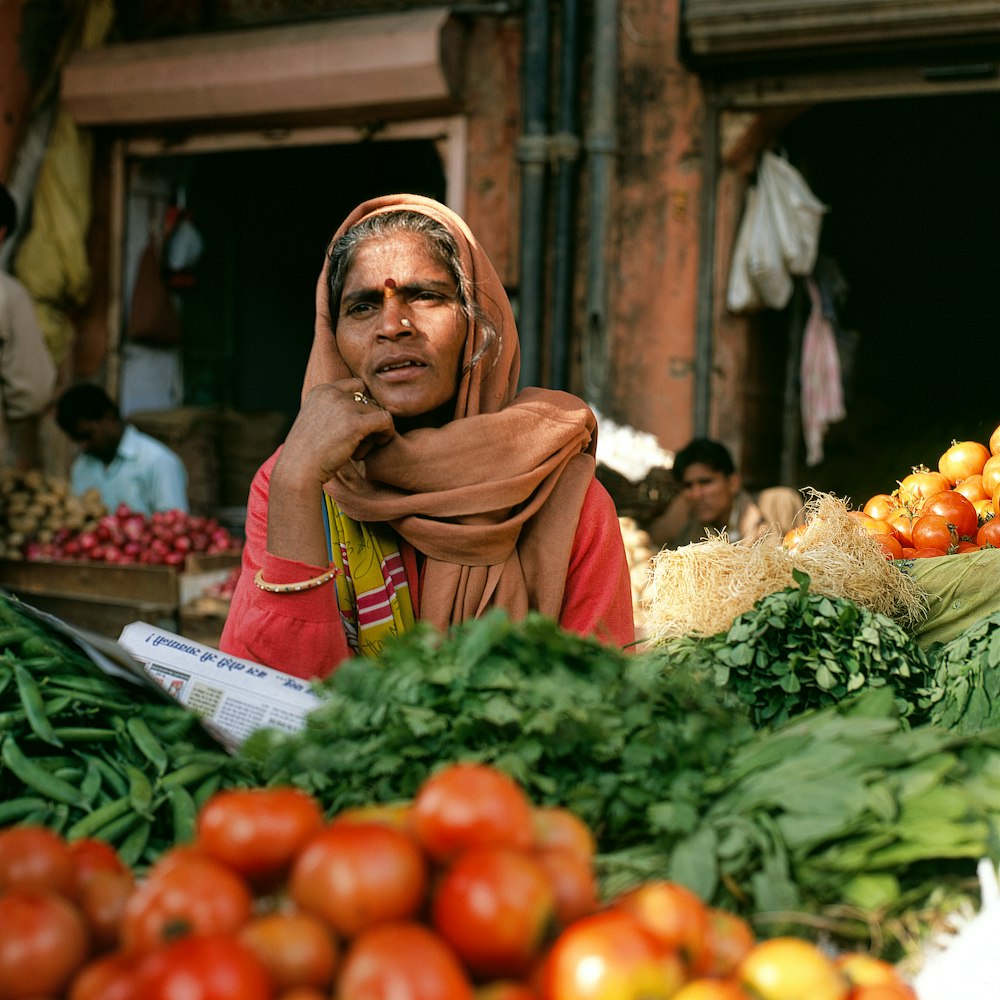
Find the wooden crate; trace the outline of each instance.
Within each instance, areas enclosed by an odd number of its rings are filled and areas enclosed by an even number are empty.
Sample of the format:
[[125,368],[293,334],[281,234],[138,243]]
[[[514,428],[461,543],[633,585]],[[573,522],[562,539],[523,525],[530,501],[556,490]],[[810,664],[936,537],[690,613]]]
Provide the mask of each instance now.
[[134,621],[142,621],[177,632],[179,625],[179,609],[186,597],[226,574],[239,560],[239,554],[226,553],[212,556],[201,555],[190,557],[183,572],[173,567],[154,565],[119,565],[91,562],[0,560],[0,587],[40,610],[50,613],[70,624],[117,640],[123,627]]

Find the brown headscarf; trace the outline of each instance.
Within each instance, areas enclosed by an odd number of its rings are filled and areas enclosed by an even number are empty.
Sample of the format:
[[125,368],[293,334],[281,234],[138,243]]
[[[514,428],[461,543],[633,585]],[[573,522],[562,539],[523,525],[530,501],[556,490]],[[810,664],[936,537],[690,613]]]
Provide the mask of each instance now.
[[[478,306],[488,315],[496,331],[496,341],[473,363],[484,342],[481,325],[470,320],[453,421],[442,426],[397,434],[389,444],[371,451],[363,462],[350,462],[325,486],[347,516],[361,522],[386,521],[425,557],[420,590],[420,617],[441,628],[477,616],[490,606],[504,607],[516,620],[533,608],[558,620],[578,516],[595,471],[596,421],[588,405],[569,393],[533,388],[517,393],[519,345],[511,306],[498,274],[464,221],[444,205],[421,196],[401,194],[372,199],[356,208],[333,236],[334,240],[369,214],[408,209],[432,217],[453,233]],[[303,387],[303,397],[313,386],[352,376],[339,352],[329,310],[327,264],[318,282],[315,334]]]

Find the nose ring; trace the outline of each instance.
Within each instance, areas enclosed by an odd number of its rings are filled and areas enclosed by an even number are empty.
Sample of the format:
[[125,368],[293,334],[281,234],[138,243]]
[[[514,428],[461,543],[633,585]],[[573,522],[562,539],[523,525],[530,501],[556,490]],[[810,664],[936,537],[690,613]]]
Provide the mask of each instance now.
[[400,322],[402,326],[407,328],[411,327],[411,322],[405,318],[401,318]]
[[368,406],[369,400],[364,393],[359,391],[354,391],[353,396],[354,400]]

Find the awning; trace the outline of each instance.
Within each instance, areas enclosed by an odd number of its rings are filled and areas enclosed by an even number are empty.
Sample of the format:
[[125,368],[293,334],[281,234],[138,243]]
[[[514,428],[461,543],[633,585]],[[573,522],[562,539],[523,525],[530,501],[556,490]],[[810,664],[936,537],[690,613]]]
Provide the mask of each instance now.
[[685,0],[683,7],[683,31],[686,47],[692,60],[701,64],[760,61],[766,66],[776,58],[908,48],[942,49],[993,44],[1000,40],[1000,0]]
[[236,32],[197,35],[99,47],[77,53],[62,73],[62,99],[80,125],[128,125],[292,117],[351,118],[371,112],[454,109],[460,86],[461,26],[447,9],[433,8],[399,14],[337,19]]

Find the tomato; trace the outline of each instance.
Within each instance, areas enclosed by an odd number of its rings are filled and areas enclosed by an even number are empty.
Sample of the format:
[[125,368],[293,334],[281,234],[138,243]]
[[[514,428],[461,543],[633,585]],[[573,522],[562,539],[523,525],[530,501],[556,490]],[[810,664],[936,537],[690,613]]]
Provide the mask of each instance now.
[[709,919],[708,948],[707,947],[708,965],[703,974],[719,978],[727,978],[733,974],[742,960],[752,949],[756,942],[756,937],[749,923],[741,917],[726,910],[710,907],[708,911]]
[[251,949],[229,934],[204,934],[185,937],[163,946],[145,956],[136,973],[136,996],[143,1000],[271,1000],[273,996],[273,988],[265,967]]
[[344,809],[333,818],[332,823],[355,823],[362,822],[367,823],[374,822],[393,827],[402,831],[412,833],[411,811],[412,803],[407,801],[388,803],[375,803]]
[[854,952],[840,955],[835,958],[836,965],[845,973],[852,985],[893,984],[899,982],[899,978],[894,968],[889,962],[861,952]]
[[236,932],[251,917],[253,897],[249,886],[229,868],[210,858],[189,851],[177,856],[168,851],[150,870],[127,901],[121,924],[122,947],[130,951],[149,951],[169,941],[186,935]]
[[994,517],[988,521],[978,529],[976,536],[976,543],[982,548],[1000,548],[1000,518]]
[[948,521],[954,525],[959,538],[974,536],[978,526],[978,517],[974,504],[969,499],[953,490],[948,490],[937,494],[927,500],[924,505],[921,512],[922,516],[929,514],[939,514],[946,517]]
[[597,879],[592,864],[570,848],[553,848],[542,850],[536,848],[532,853],[546,874],[554,890],[555,902],[555,916],[558,923],[564,926],[576,919],[596,911],[599,906]]
[[804,536],[809,524],[802,524],[789,529],[783,537],[782,546],[789,551],[796,551]]
[[980,528],[986,521],[995,516],[994,503],[992,499],[974,501],[974,506],[976,509]]
[[937,548],[947,553],[959,540],[956,528],[945,515],[931,513],[922,515],[913,523],[912,538],[914,548]]
[[270,788],[229,789],[218,792],[207,801],[199,812],[197,820],[197,842],[205,853],[240,873],[253,878],[272,876],[289,868],[294,857],[309,838],[324,826],[322,808],[313,797],[294,787]]
[[861,523],[866,532],[873,535],[886,534],[892,534],[892,529],[887,520],[873,518],[860,511],[850,511],[849,513],[857,520]]
[[291,912],[274,912],[255,917],[240,930],[238,938],[254,952],[264,965],[277,989],[288,990],[295,986],[329,987],[336,967],[337,955],[337,944],[331,929],[317,917],[305,913]]
[[93,945],[99,949],[111,948],[118,944],[126,905],[135,890],[135,881],[130,871],[97,870],[93,873],[78,891],[77,904],[86,922]]
[[280,993],[275,1000],[329,1000],[330,994],[326,991],[319,990],[312,987],[296,987]]
[[760,943],[751,951],[740,965],[738,979],[743,988],[761,1000],[846,1000],[850,993],[850,985],[846,976],[818,947],[802,939],[790,937],[778,937]]
[[912,546],[912,527],[917,517],[905,508],[898,508],[888,517],[888,522],[892,528],[894,534],[902,546]]
[[322,918],[341,935],[352,936],[378,923],[415,917],[424,902],[428,885],[427,862],[415,840],[408,834],[380,823],[334,823],[319,832],[302,849],[294,862],[288,884],[289,894],[299,907]]
[[988,498],[988,494],[984,487],[981,474],[976,474],[959,481],[954,487],[955,492],[960,493],[971,501],[975,502],[977,500]]
[[476,977],[525,974],[538,955],[556,913],[556,899],[553,886],[544,868],[531,853],[503,846],[488,846],[471,849],[460,855],[444,873],[435,891],[432,907],[432,925]]
[[678,954],[665,949],[633,916],[621,909],[609,909],[577,921],[562,931],[550,949],[543,963],[540,977],[543,1000],[666,1000],[675,994],[686,978],[683,963]]
[[137,1000],[135,992],[135,975],[140,957],[120,952],[114,952],[95,959],[83,967],[73,979],[67,1000]]
[[879,534],[872,537],[881,548],[887,559],[896,560],[903,559],[902,546],[897,537],[893,534]]
[[644,883],[622,894],[614,903],[614,907],[628,912],[666,948],[679,951],[689,969],[700,969],[707,965],[710,924],[708,909],[697,895],[685,886],[669,881],[653,880]]
[[0,892],[13,887],[47,889],[71,898],[73,893],[75,877],[73,860],[68,843],[58,834],[43,826],[26,825],[9,827],[0,831]]
[[75,906],[62,896],[50,890],[18,887],[7,891],[0,899],[0,985],[4,1000],[24,1000],[61,994],[86,958],[88,949],[87,934],[83,919]]
[[909,507],[913,507],[928,497],[934,494],[950,488],[951,484],[945,476],[939,472],[930,471],[925,466],[917,467],[899,483],[898,495],[902,504]]
[[415,797],[412,816],[415,832],[425,851],[436,861],[447,861],[466,848],[496,844],[529,849],[534,835],[532,804],[520,786],[506,774],[491,766],[472,763],[459,763],[446,766],[426,779]]
[[976,551],[980,551],[980,546],[974,542],[969,540],[961,540],[958,544],[955,550],[955,554],[962,554]]
[[535,806],[532,811],[534,844],[535,848],[544,849],[558,848],[570,850],[589,863],[596,853],[596,842],[594,834],[584,821],[569,809],[559,806]]
[[337,996],[354,1000],[475,1000],[470,979],[452,950],[437,934],[422,924],[405,921],[381,924],[364,931],[352,943],[346,954],[337,983]]
[[1000,454],[1000,425],[998,425],[991,435],[989,439],[988,445],[991,455],[995,455]]
[[880,493],[869,498],[862,509],[864,514],[874,519],[885,520],[891,512],[900,506],[897,498],[890,494]]
[[982,473],[983,467],[990,456],[990,450],[980,442],[972,441],[953,442],[940,457],[938,465],[939,470],[949,481],[953,485],[970,476]]
[[994,516],[1000,516],[1000,486],[994,492],[992,500],[992,510]]
[[917,549],[913,549],[905,558],[909,558],[913,559],[920,558],[932,558],[939,557],[949,554],[946,550],[936,547],[926,546]]
[[748,994],[741,989],[735,982],[715,979],[699,979],[686,984],[674,995],[673,1000],[751,1000]]
[[850,1000],[918,1000],[917,995],[913,989],[899,981],[895,983],[883,983],[857,986],[850,994]]
[[94,873],[100,872],[130,873],[130,869],[121,859],[116,849],[109,842],[94,838],[82,838],[69,842],[68,847],[73,861],[75,890],[78,892]]
[[986,463],[982,471],[983,487],[990,495],[994,494],[1000,485],[1000,454],[993,454]]

